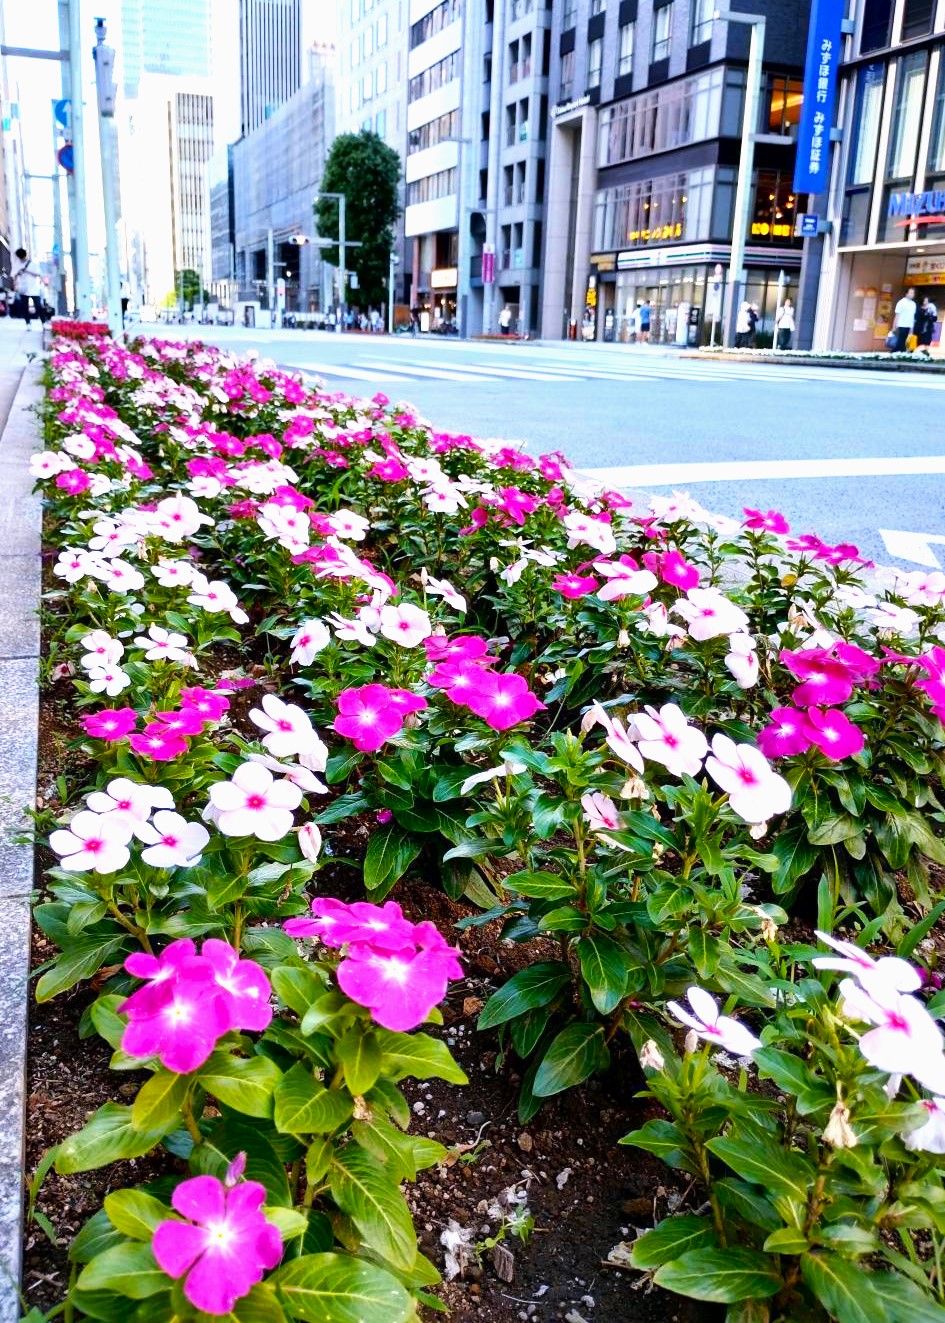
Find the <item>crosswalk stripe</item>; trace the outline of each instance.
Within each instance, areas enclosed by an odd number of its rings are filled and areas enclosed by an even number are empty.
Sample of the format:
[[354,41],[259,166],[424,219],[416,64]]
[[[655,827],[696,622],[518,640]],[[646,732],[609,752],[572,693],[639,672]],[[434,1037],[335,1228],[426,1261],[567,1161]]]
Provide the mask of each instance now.
[[584,470],[592,477],[610,486],[643,488],[682,485],[721,481],[745,481],[801,479],[808,478],[899,476],[945,474],[945,456],[880,457],[749,461],[689,462],[596,468]]
[[[551,371],[539,370],[531,368],[511,368],[482,363],[477,363],[469,367],[469,372],[486,373],[502,378],[510,378],[523,380],[562,381],[573,380],[577,369],[570,369],[566,374],[557,368]],[[440,368],[455,371],[449,364],[442,361],[431,361],[428,365],[424,360],[424,367]],[[375,359],[363,359],[363,363],[376,366],[383,360]],[[410,362],[419,364],[422,360],[406,360]],[[408,370],[406,366],[401,370]]]
[[302,364],[285,364],[280,366],[289,371],[300,371],[310,375],[343,380],[359,380],[372,383],[383,382],[406,382],[412,379],[392,372],[361,371],[343,364],[316,364],[308,363]]

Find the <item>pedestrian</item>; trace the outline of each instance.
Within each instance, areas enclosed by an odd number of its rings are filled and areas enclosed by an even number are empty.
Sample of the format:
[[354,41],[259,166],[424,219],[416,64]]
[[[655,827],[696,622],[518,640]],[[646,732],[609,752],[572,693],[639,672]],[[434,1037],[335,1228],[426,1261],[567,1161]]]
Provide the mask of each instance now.
[[776,317],[777,350],[787,350],[791,349],[793,333],[795,329],[795,318],[793,305],[790,298],[785,298],[784,304],[779,308]]
[[927,349],[931,346],[933,339],[938,316],[937,306],[926,296],[924,296],[917,311],[916,319],[914,325],[914,332],[917,338],[918,346]]
[[648,298],[643,303],[640,310],[640,338],[642,343],[649,343],[650,339],[651,321],[651,305]]
[[505,304],[500,312],[498,320],[499,321],[500,331],[503,336],[508,336],[510,333],[512,318],[511,310],[508,304]]
[[419,306],[413,306],[410,312],[410,325],[411,335],[415,337],[420,332],[421,324],[420,310]]
[[370,328],[372,332],[379,333],[382,328],[382,321],[380,311],[376,308],[372,308],[370,315]]
[[915,301],[915,290],[911,286],[895,305],[893,328],[895,340],[892,346],[894,352],[901,353],[906,351],[909,337],[914,331],[917,309]]
[[747,345],[751,348],[755,348],[757,328],[760,317],[760,312],[757,303],[750,303],[748,307],[748,315],[749,327]]
[[15,316],[21,316],[25,319],[27,330],[31,324],[33,309],[37,318],[42,322],[42,307],[41,303],[42,285],[40,275],[24,248],[18,248],[14,253],[19,264],[13,273]]
[[747,348],[751,329],[751,322],[749,314],[750,304],[746,301],[740,305],[736,321],[735,348],[742,349]]

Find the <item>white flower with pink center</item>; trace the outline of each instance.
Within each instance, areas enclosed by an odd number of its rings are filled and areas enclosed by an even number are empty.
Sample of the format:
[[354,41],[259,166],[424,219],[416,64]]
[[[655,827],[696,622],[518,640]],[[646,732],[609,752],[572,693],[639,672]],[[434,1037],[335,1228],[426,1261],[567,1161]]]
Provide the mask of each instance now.
[[434,632],[427,612],[409,602],[398,606],[386,605],[380,609],[380,632],[382,636],[405,648],[413,648],[418,646]]
[[[313,754],[327,759],[327,750],[311,723],[307,714],[298,706],[285,703],[274,694],[266,694],[262,700],[262,710],[257,708],[250,711],[250,719],[261,729],[267,732],[262,740],[264,746],[275,758],[280,758]],[[323,760],[320,766],[326,766]]]
[[77,813],[66,828],[54,830],[50,836],[50,846],[60,857],[60,868],[69,871],[94,871],[101,874],[115,873],[129,862],[130,853],[127,847],[132,835],[132,829],[124,820],[112,814],[101,815],[86,809]]
[[213,525],[214,520],[210,517],[202,513],[196,503],[181,492],[158,502],[156,510],[151,517],[153,531],[158,532],[166,541],[179,543],[192,536],[205,524]]
[[745,821],[752,824],[764,824],[773,816],[787,811],[791,804],[791,788],[785,779],[773,772],[765,756],[755,746],[735,744],[728,736],[717,734],[712,739],[712,754],[706,759],[705,769],[720,788],[728,794],[730,804],[735,813]]
[[637,747],[644,758],[662,764],[672,774],[678,776],[686,775],[695,776],[699,773],[708,750],[708,742],[702,731],[690,725],[681,709],[671,702],[657,710],[648,705],[643,712],[632,715],[632,726],[637,739]]
[[924,1005],[913,996],[898,991],[879,975],[860,973],[860,986],[851,979],[843,979],[839,988],[842,999],[840,1010],[845,1017],[875,1025],[859,1039],[859,1051],[871,1065],[891,1075],[910,1075],[935,1094],[945,1094],[945,1057],[940,1029]]
[[705,641],[716,637],[747,631],[749,624],[748,616],[715,587],[689,589],[684,599],[677,600],[672,609],[687,621],[690,636],[698,641]]
[[643,759],[631,735],[620,720],[612,717],[596,700],[584,716],[581,723],[581,730],[584,734],[598,724],[605,729],[607,743],[616,756],[640,773],[644,771]]
[[741,688],[745,689],[753,687],[759,679],[759,667],[755,640],[746,633],[739,632],[730,636],[729,643],[730,650],[724,660],[727,668]]
[[587,825],[595,832],[621,830],[625,824],[613,800],[602,792],[585,793],[581,798],[581,804]]
[[463,613],[468,609],[466,600],[449,581],[427,576],[424,584],[425,590],[428,595],[440,597],[455,609]]
[[200,823],[189,823],[179,814],[173,811],[161,810],[156,813],[151,823],[146,824],[135,833],[148,847],[141,851],[142,860],[151,866],[164,869],[195,866],[200,862],[201,854],[210,838],[207,829]]
[[720,1014],[718,1003],[708,992],[696,985],[686,990],[690,1010],[675,1001],[667,1002],[667,1009],[682,1023],[708,1042],[738,1057],[749,1056],[763,1045],[749,1029],[734,1018]]
[[46,451],[31,455],[29,466],[30,475],[35,478],[42,479],[54,476],[61,472],[74,467],[73,462],[61,452]]
[[145,581],[144,577],[139,570],[120,558],[114,558],[104,562],[100,567],[91,571],[95,576],[100,579],[111,592],[121,594],[137,591],[144,587]]
[[174,801],[170,791],[164,787],[135,782],[125,776],[111,780],[105,791],[94,791],[86,797],[87,807],[97,814],[107,816],[126,825],[130,832],[142,839],[141,828],[148,820],[154,809],[174,809]]
[[304,622],[298,628],[291,641],[292,650],[290,659],[292,663],[305,666],[311,665],[316,655],[331,643],[331,632],[321,619],[312,619]]
[[562,522],[568,533],[568,546],[571,550],[579,545],[589,545],[603,555],[611,555],[616,549],[616,541],[610,523],[578,512],[572,512],[564,517]]
[[66,438],[63,443],[63,447],[68,453],[81,461],[89,460],[95,455],[96,449],[95,443],[88,437],[83,434],[78,434]]
[[370,526],[370,521],[362,516],[350,510],[339,510],[326,517],[326,521],[336,537],[353,541],[363,541]]
[[131,684],[131,679],[119,665],[103,665],[89,669],[88,674],[89,689],[94,693],[103,693],[110,697],[115,697]]
[[599,572],[608,580],[595,595],[602,601],[618,600],[627,596],[643,597],[658,585],[656,577],[650,570],[640,570],[621,562],[596,562],[593,567],[595,573]]
[[192,590],[186,600],[210,613],[227,612],[235,623],[241,624],[248,622],[248,615],[239,606],[238,600],[232,589],[224,581],[210,581],[202,574],[198,572],[193,578],[191,586]]
[[669,621],[668,610],[664,604],[659,602],[652,602],[643,607],[640,614],[642,618],[637,621],[637,627],[641,633],[660,638],[672,638],[685,637],[686,631],[684,627]]
[[102,552],[108,556],[120,556],[123,549],[136,544],[139,539],[138,533],[128,525],[119,523],[111,519],[101,519],[93,525],[93,536],[88,543],[90,550]]
[[156,565],[151,567],[151,572],[160,586],[169,588],[181,586],[191,586],[198,572],[189,561],[161,559]]
[[236,837],[253,836],[266,841],[281,840],[293,827],[293,813],[303,799],[301,789],[284,779],[276,781],[268,770],[256,763],[246,762],[237,769],[231,780],[214,784],[210,788],[210,803],[214,811],[211,817],[223,834]]
[[[275,775],[284,777],[305,793],[327,794],[327,786],[309,768],[298,763],[284,763],[266,754],[250,753],[247,759],[267,768]],[[319,770],[324,770],[324,764]]]
[[91,556],[84,550],[66,548],[59,553],[57,561],[53,568],[53,573],[58,577],[63,578],[68,584],[77,583],[91,573],[93,565],[97,563],[95,558]]
[[124,655],[124,647],[118,639],[112,638],[105,630],[95,630],[83,637],[79,645],[87,650],[80,660],[81,666],[88,671],[100,667],[116,666]]
[[[374,646],[376,642],[375,636],[365,621],[359,616],[353,619],[346,619],[337,613],[329,613],[328,620],[334,630],[337,637],[344,641],[358,642],[364,646]],[[362,611],[375,609],[365,607]]]
[[929,1099],[920,1099],[919,1103],[925,1110],[926,1118],[922,1125],[902,1135],[904,1146],[913,1151],[921,1151],[941,1155],[945,1154],[945,1098],[938,1097]]
[[134,642],[137,647],[145,649],[145,660],[166,660],[182,662],[190,666],[196,666],[195,660],[189,649],[188,641],[184,635],[170,631],[156,624],[149,625],[147,636],[135,637]]

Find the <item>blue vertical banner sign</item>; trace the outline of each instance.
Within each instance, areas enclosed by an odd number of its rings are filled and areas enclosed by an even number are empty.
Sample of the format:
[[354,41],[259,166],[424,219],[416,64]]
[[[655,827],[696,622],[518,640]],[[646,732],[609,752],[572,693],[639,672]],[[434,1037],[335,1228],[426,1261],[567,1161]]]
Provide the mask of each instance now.
[[846,0],[813,0],[811,14],[805,72],[802,113],[799,126],[794,184],[795,194],[824,192],[828,186],[829,146],[841,43],[841,30]]

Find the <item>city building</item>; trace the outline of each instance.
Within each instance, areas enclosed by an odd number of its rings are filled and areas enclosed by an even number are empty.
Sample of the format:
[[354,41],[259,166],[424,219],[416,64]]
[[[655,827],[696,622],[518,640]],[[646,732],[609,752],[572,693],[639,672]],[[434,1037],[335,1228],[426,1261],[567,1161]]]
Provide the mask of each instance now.
[[463,335],[497,332],[501,310],[508,308],[509,329],[531,334],[537,327],[539,309],[552,15],[550,0],[438,0],[411,0],[407,78],[407,138],[405,233],[413,245],[414,300],[433,329],[458,325]]
[[[735,189],[743,125],[749,28],[716,16],[718,0],[554,0],[555,37],[551,63],[551,101],[541,331],[549,339],[571,335],[620,341],[631,338],[637,305],[650,305],[651,340],[667,343],[706,343],[722,311],[722,280],[731,260]],[[810,0],[753,0],[748,9],[767,18],[764,69],[745,257],[746,285],[738,295],[760,307],[760,336],[772,334],[779,276],[796,288],[801,272],[803,241],[794,235],[798,201],[793,192],[796,130],[801,110]]]
[[124,93],[129,100],[136,98],[142,77],[147,73],[195,79],[206,78],[211,59],[211,0],[122,0],[120,52]]
[[822,349],[881,350],[891,325],[894,306],[907,287],[915,287],[918,302],[926,295],[940,308],[945,304],[945,4],[932,0],[862,0],[857,6],[855,31],[846,38],[836,116],[841,130],[833,155],[827,214],[829,225],[814,345]]
[[[235,275],[239,303],[267,308],[281,306],[287,313],[324,310],[330,300],[327,270],[315,245],[298,246],[290,241],[297,236],[314,237],[313,203],[335,129],[334,47],[315,47],[308,55],[308,76],[298,91],[232,147],[234,206]],[[269,304],[270,293],[275,295],[276,304]]]
[[[20,245],[33,249],[30,221],[26,204],[26,168],[24,159],[19,107],[14,88],[9,79],[6,56],[0,55],[0,278],[11,276],[13,254]],[[0,45],[5,41],[2,5],[0,7]]]
[[218,148],[208,162],[206,178],[207,183],[210,231],[210,259],[209,288],[214,301],[230,309],[236,301],[238,292],[235,277],[235,190],[233,159],[234,148],[231,143]]
[[243,137],[255,130],[300,88],[306,76],[306,52],[323,34],[317,32],[315,12],[324,0],[239,0],[239,29],[241,129]]
[[[407,89],[404,74],[407,57],[408,6],[401,0],[341,0],[338,7],[336,131],[338,135],[369,130],[375,133],[404,158],[406,142]],[[395,230],[395,301],[410,304],[412,247],[405,242],[403,230],[403,210],[406,204],[406,185],[401,182],[401,215]]]

